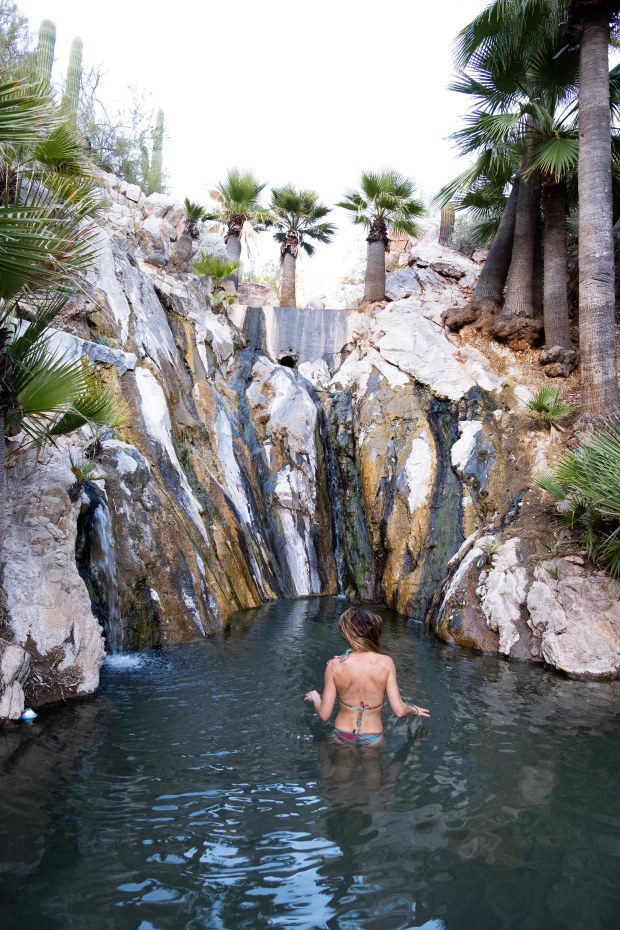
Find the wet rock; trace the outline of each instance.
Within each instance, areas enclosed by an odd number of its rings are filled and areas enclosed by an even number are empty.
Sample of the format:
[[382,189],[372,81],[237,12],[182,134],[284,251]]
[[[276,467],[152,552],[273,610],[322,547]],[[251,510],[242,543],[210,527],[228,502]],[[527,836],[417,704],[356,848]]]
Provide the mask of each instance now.
[[542,320],[523,317],[517,317],[506,320],[502,319],[492,322],[489,328],[489,333],[496,341],[509,346],[516,351],[539,346],[542,342],[544,337],[544,330]]
[[459,476],[465,480],[474,484],[477,489],[484,489],[487,483],[489,467],[494,455],[494,446],[486,439],[483,422],[474,420],[463,420],[458,423],[459,439],[451,448],[451,462],[452,466]]

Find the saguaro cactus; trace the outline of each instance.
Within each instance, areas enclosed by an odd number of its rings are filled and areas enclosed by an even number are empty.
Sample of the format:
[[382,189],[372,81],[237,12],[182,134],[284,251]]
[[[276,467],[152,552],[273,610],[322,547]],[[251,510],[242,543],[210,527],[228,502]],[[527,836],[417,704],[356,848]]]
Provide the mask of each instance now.
[[79,37],[73,39],[70,51],[70,55],[65,88],[62,105],[63,109],[68,117],[76,119],[81,85],[82,69],[82,52],[83,48],[82,41]]
[[46,19],[41,22],[39,30],[37,50],[36,53],[36,67],[38,79],[50,85],[51,78],[54,55],[56,35],[56,28],[54,23],[50,20]]
[[160,108],[157,113],[153,142],[150,177],[150,185],[153,191],[161,191],[162,183],[163,149],[164,121],[164,112]]
[[441,216],[439,236],[439,240],[440,244],[446,244],[450,238],[454,230],[455,222],[455,209],[453,203],[449,202],[441,209]]

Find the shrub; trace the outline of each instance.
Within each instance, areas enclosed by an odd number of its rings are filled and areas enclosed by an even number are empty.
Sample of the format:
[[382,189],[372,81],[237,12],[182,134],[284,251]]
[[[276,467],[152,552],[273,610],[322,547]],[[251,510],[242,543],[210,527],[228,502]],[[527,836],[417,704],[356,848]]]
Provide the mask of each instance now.
[[536,480],[537,485],[549,493],[558,504],[559,519],[582,537],[584,547],[590,559],[599,564],[615,577],[620,577],[620,418],[613,418],[603,427],[581,442],[575,451],[569,453],[560,460],[551,474],[539,476]]
[[548,426],[568,416],[572,413],[572,406],[560,400],[560,392],[558,388],[549,386],[545,386],[540,388],[527,404],[530,414],[537,422],[540,426]]

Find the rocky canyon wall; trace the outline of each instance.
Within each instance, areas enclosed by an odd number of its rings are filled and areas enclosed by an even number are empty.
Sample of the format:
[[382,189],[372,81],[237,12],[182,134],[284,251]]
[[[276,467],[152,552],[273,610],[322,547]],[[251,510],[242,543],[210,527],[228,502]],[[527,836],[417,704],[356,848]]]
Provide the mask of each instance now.
[[[97,507],[108,508],[106,551],[114,560],[114,612],[125,649],[187,641],[225,627],[233,612],[275,598],[338,593],[387,605],[421,620],[432,604],[433,626],[446,640],[506,654],[506,634],[469,579],[478,616],[466,621],[454,610],[454,595],[483,533],[499,533],[540,452],[540,442],[526,443],[530,426],[523,412],[523,379],[508,350],[497,348],[495,358],[443,330],[441,311],[464,304],[478,269],[472,261],[439,247],[433,230],[404,255],[388,282],[389,302],[357,310],[281,310],[265,286],[242,285],[237,302],[219,313],[211,308],[209,284],[188,270],[182,209],[160,194],[145,198],[139,191],[107,176],[108,207],[101,223],[98,257],[78,297],[64,315],[55,338],[61,351],[91,357],[127,408],[127,426],[93,440],[85,430],[34,459],[34,453],[14,455],[8,471],[10,533],[4,552],[0,641],[0,717],[15,718],[26,703],[34,705],[92,691],[97,684],[111,599],[93,550]],[[522,581],[529,594],[517,595],[521,641],[540,639],[541,613],[525,617],[533,579]],[[80,489],[69,467],[69,454],[93,459],[102,480]],[[207,231],[192,249],[223,253],[223,240]],[[553,649],[540,645],[526,653],[555,665]]]

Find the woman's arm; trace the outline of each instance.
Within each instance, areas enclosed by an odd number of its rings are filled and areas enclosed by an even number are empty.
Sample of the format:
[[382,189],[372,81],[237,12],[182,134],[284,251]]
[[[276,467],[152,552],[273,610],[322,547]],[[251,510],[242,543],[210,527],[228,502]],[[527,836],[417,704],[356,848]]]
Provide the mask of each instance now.
[[313,703],[317,714],[324,721],[328,720],[332,714],[337,694],[334,677],[332,669],[332,661],[327,663],[325,674],[324,687],[322,696],[315,690],[308,692],[305,696],[304,700]]
[[414,705],[410,705],[404,702],[401,697],[398,685],[396,671],[393,660],[389,659],[390,666],[386,686],[386,691],[390,705],[394,714],[398,717],[402,717],[412,715],[426,717],[430,717],[430,713],[427,709]]

